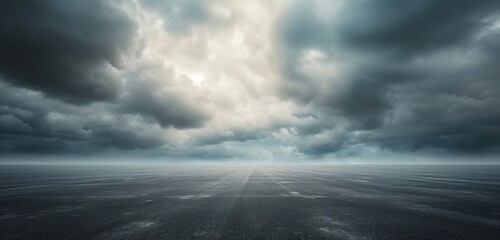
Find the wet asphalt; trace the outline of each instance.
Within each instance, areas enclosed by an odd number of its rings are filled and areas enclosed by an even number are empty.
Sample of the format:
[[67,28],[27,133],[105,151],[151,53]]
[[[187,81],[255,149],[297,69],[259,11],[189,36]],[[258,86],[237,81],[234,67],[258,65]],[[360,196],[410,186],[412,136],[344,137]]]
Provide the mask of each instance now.
[[459,166],[435,165],[429,166],[295,165],[256,165],[246,166],[234,164],[123,165],[0,165],[0,239],[500,239],[500,166]]

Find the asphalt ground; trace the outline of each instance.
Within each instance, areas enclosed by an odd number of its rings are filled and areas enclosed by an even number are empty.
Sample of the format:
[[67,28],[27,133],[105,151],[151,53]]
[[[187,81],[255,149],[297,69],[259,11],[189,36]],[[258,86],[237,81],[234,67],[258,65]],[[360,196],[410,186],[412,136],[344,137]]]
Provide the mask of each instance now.
[[500,166],[462,166],[440,165],[423,166],[299,165],[260,165],[217,164],[137,165],[0,165],[0,239],[500,239]]

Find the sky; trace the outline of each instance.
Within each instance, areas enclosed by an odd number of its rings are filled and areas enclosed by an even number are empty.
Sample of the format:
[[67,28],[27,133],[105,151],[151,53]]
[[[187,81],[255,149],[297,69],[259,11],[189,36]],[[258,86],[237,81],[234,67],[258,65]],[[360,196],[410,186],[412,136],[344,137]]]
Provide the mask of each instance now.
[[318,161],[346,163],[363,162],[390,162],[409,163],[459,161],[470,163],[499,161],[500,154],[500,0],[423,0],[402,2],[398,0],[259,0],[245,1],[223,0],[87,0],[77,1],[55,0],[23,0],[19,1],[0,1],[0,160],[25,159],[66,159],[95,160],[120,159],[166,161],[232,161],[297,162]]

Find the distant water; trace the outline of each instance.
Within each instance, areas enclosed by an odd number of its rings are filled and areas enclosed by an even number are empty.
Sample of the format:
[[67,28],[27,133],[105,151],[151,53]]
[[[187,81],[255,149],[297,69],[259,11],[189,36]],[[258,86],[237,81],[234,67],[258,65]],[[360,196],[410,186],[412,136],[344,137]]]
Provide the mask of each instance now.
[[28,165],[24,166],[0,165],[0,239],[500,239],[500,168],[496,166],[381,166],[286,165],[253,166],[221,165],[98,166],[81,165]]

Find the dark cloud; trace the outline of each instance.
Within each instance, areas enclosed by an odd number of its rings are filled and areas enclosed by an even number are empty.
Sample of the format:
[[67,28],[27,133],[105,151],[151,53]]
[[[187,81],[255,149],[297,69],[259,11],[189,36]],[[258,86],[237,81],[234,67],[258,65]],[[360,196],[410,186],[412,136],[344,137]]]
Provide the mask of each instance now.
[[33,131],[30,125],[27,124],[14,116],[6,114],[7,115],[0,115],[0,132],[8,134],[28,134],[32,132]]
[[85,106],[68,104],[57,100],[49,99],[37,92],[19,88],[0,82],[0,149],[3,154],[13,153],[22,154],[44,153],[49,154],[91,154],[110,149],[134,150],[139,149],[150,149],[162,146],[166,141],[158,131],[159,127],[156,123],[144,120],[141,116],[114,112],[116,108],[110,104],[93,105]]
[[473,37],[489,23],[488,18],[499,11],[500,3],[494,0],[460,0],[451,2],[446,0],[428,0],[418,1],[402,4],[396,0],[379,0],[377,1],[346,1],[340,11],[338,21],[332,25],[336,28],[333,33],[343,44],[361,50],[394,52],[401,54],[415,54],[420,55],[441,48],[446,48],[462,42]]
[[25,89],[14,87],[0,81],[0,101],[1,105],[0,110],[0,115],[10,119],[15,118],[17,122],[27,126],[31,129],[30,134],[42,137],[58,137],[68,139],[87,139],[91,133],[83,126],[78,116],[72,114],[73,112],[77,113],[80,109],[76,106],[69,105],[59,101],[46,98],[40,93]]
[[[323,154],[337,152],[355,144],[365,143],[396,151],[415,151],[430,148],[442,149],[452,152],[478,152],[498,150],[498,127],[500,123],[500,112],[493,107],[500,98],[498,92],[491,89],[500,89],[498,82],[500,73],[494,65],[498,62],[498,29],[494,27],[498,17],[500,6],[499,1],[458,1],[424,0],[401,5],[392,0],[371,1],[343,1],[331,15],[336,17],[330,18],[321,15],[322,10],[313,4],[297,1],[283,17],[280,27],[280,36],[284,45],[283,52],[286,56],[283,66],[283,74],[287,79],[282,88],[283,97],[294,100],[309,107],[311,113],[320,117],[315,124],[299,127],[297,131],[304,140],[299,150],[308,154]],[[304,58],[312,49],[324,55],[314,61],[318,67],[329,68],[338,66],[334,74],[319,76],[304,72],[305,65]],[[333,128],[338,133],[328,134]],[[323,1],[331,4],[335,1]]]
[[200,106],[194,100],[189,98],[189,89],[187,91],[175,86],[161,87],[146,81],[137,80],[127,83],[127,91],[121,100],[122,110],[126,112],[135,113],[152,119],[163,127],[167,128],[172,126],[178,128],[190,128],[201,127],[206,121],[210,119],[210,114]]
[[388,90],[383,88],[385,86],[376,80],[366,79],[360,79],[351,79],[351,84],[345,91],[330,95],[319,100],[318,105],[322,107],[325,106],[336,111],[341,115],[351,120],[350,124],[352,129],[357,130],[368,130],[376,128],[383,124],[383,113],[391,107],[386,95]]
[[[395,0],[312,1],[292,1],[274,29],[279,40],[261,49],[267,54],[254,57],[277,60],[282,79],[278,79],[272,65],[260,72],[261,64],[248,63],[258,79],[247,78],[238,71],[248,71],[246,58],[253,58],[251,45],[261,46],[259,41],[272,41],[246,21],[257,21],[252,12],[209,5],[208,1],[190,0],[172,0],[108,1],[100,0],[72,1],[52,0],[42,1],[27,0],[0,2],[0,155],[18,154],[33,155],[80,155],[149,156],[182,159],[285,159],[289,157],[309,159],[350,156],[365,156],[378,151],[382,156],[425,153],[458,156],[498,155],[500,149],[500,67],[500,2],[492,0],[424,0],[401,3]],[[225,53],[225,42],[211,36],[211,29],[227,38],[227,44],[241,44],[241,62],[231,63],[224,59],[234,53]],[[149,25],[152,19],[163,21],[166,34]],[[190,29],[207,23],[218,27],[198,32]],[[269,89],[257,87],[268,77]],[[223,19],[234,24],[210,24]],[[276,104],[259,112],[258,106]],[[169,51],[177,47],[190,49],[186,51]],[[280,95],[273,97],[276,85]],[[229,31],[218,31],[230,25]]]
[[28,136],[8,135],[0,134],[0,155],[6,155],[14,153],[20,153],[28,155],[33,154],[61,154],[76,153],[82,150],[77,148],[73,149],[64,140],[60,139],[48,138],[32,136]]
[[[462,0],[451,2],[444,0],[425,0],[402,4],[396,0],[377,0],[373,1],[343,1],[333,9],[319,9],[323,6],[300,1],[296,1],[281,19],[280,33],[285,44],[293,50],[310,47],[317,47],[329,52],[336,52],[340,46],[354,52],[372,51],[383,56],[388,53],[395,54],[423,54],[441,48],[446,48],[465,41],[483,30],[483,27],[490,25],[499,11],[500,3],[494,0]],[[335,4],[336,1],[325,0],[320,2]]]
[[[188,128],[202,126],[210,117],[182,87],[170,83],[166,87],[156,84],[164,79],[151,79],[143,75],[127,75],[133,70],[119,71],[134,50],[138,27],[134,19],[123,10],[119,2],[94,0],[76,2],[56,0],[42,1],[16,1],[0,3],[0,121],[1,151],[5,153],[90,154],[111,149],[131,150],[160,148],[168,141],[159,131],[164,127]],[[190,10],[183,10],[182,16],[189,18],[196,14],[189,4],[178,2]],[[148,71],[152,68],[146,65],[144,70],[139,66],[137,71]],[[171,81],[176,81],[171,73],[164,76]],[[134,79],[124,81],[127,76]],[[153,73],[163,77],[162,73]],[[132,69],[137,66],[127,66]]]
[[123,150],[147,149],[151,149],[159,147],[165,144],[165,140],[157,132],[146,125],[132,125],[126,121],[121,120],[119,121],[105,126],[97,127],[94,141],[98,144],[107,148],[115,148]]
[[219,144],[225,142],[232,141],[243,142],[251,140],[255,140],[263,138],[270,135],[268,133],[271,129],[267,130],[257,129],[250,130],[242,129],[234,129],[228,132],[212,134],[206,133],[203,135],[196,138],[191,144],[195,146],[199,146]]
[[311,136],[305,139],[307,141],[303,141],[298,144],[298,147],[300,151],[306,154],[313,155],[321,155],[329,153],[336,152],[342,149],[345,145],[347,138],[347,133],[340,131],[335,131],[331,132],[328,132],[314,136]]
[[41,91],[49,96],[80,103],[113,99],[118,95],[122,81],[116,71],[122,64],[122,56],[127,54],[132,43],[136,30],[136,26],[126,13],[113,6],[111,1],[92,0],[78,1],[48,0],[49,1],[25,0],[21,1],[1,1],[0,6],[0,74],[4,80],[17,85]]

